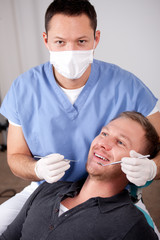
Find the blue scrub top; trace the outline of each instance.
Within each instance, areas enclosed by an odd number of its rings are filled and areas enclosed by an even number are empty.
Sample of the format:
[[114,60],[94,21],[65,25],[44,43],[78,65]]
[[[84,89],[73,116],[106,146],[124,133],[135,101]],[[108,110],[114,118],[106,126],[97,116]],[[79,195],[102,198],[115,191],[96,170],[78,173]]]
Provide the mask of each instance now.
[[59,153],[63,155],[68,159],[79,160],[79,163],[71,163],[71,167],[66,173],[62,180],[74,181],[86,176],[85,166],[87,159],[89,148],[92,141],[99,133],[102,127],[108,123],[112,119],[124,111],[137,111],[146,116],[152,111],[156,104],[157,100],[150,91],[137,77],[115,65],[96,60],[92,64],[90,77],[75,103],[72,105],[66,95],[57,84],[53,75],[52,65],[48,62],[32,69],[18,77],[13,83],[1,106],[0,113],[13,122],[22,126],[24,136],[30,150],[33,155],[45,156],[52,153]]

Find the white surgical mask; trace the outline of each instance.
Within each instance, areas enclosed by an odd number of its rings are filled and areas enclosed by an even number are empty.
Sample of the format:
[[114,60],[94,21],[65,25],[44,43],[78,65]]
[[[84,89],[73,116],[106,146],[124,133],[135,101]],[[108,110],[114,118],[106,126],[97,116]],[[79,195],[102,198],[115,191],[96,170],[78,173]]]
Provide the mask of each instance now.
[[89,64],[93,62],[93,49],[89,50],[81,51],[73,50],[75,51],[50,51],[50,63],[54,66],[58,73],[69,79],[77,79],[81,77],[86,70],[88,68]]

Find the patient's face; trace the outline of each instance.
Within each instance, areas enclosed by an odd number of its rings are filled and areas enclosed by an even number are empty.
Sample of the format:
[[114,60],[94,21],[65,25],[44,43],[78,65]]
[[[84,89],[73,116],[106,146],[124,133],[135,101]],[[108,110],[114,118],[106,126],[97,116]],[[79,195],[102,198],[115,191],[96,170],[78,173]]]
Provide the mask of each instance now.
[[130,119],[124,118],[119,118],[109,123],[107,126],[102,128],[101,132],[93,141],[91,145],[88,157],[87,165],[87,169],[88,173],[93,173],[102,175],[107,173],[109,171],[112,175],[113,171],[116,174],[121,171],[120,164],[112,165],[105,167],[103,167],[97,163],[101,163],[105,164],[117,161],[120,161],[122,157],[130,156],[129,155],[130,150],[135,150],[135,151],[143,154],[145,143],[145,132],[140,124]]

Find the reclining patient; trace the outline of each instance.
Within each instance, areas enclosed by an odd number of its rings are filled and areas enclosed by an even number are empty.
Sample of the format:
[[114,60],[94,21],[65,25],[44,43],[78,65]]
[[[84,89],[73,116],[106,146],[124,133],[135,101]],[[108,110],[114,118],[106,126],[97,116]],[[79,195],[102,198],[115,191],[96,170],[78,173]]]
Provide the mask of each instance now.
[[[7,229],[0,237],[1,240],[30,240],[34,239],[39,240],[51,239],[58,240],[65,239],[69,240],[94,239],[98,240],[103,239],[107,240],[114,239],[150,240],[158,238],[154,231],[147,222],[142,212],[135,207],[131,200],[129,192],[125,188],[128,183],[126,176],[121,169],[120,164],[111,164],[118,161],[124,157],[128,157],[131,149],[143,155],[150,154],[151,158],[156,155],[158,148],[158,136],[155,130],[148,120],[139,113],[131,112],[124,112],[117,118],[111,121],[107,126],[103,127],[99,135],[93,141],[90,148],[86,168],[88,174],[88,178],[74,183],[61,181],[51,184],[45,182],[38,187],[25,204],[16,219],[9,225]],[[78,165],[78,162],[73,163]]]

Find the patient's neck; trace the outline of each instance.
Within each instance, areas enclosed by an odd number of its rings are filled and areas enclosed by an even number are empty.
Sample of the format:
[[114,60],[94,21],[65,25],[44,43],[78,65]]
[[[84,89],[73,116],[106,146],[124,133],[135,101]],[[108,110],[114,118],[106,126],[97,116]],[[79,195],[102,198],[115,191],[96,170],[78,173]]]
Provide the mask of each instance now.
[[124,182],[116,180],[104,181],[98,180],[89,176],[86,180],[79,194],[79,195],[83,196],[83,195],[89,198],[96,197],[101,197],[105,198],[106,197],[111,197],[117,194],[123,190],[124,189],[126,185],[126,181]]
[[91,198],[96,197],[100,197],[104,198],[111,197],[119,193],[124,189],[127,184],[127,180],[120,181],[116,180],[117,181],[112,180],[105,182],[107,181],[101,181],[96,179],[89,176],[88,176],[78,195],[72,198],[68,198],[63,201],[62,202],[63,205],[69,209],[70,209],[86,201]]

